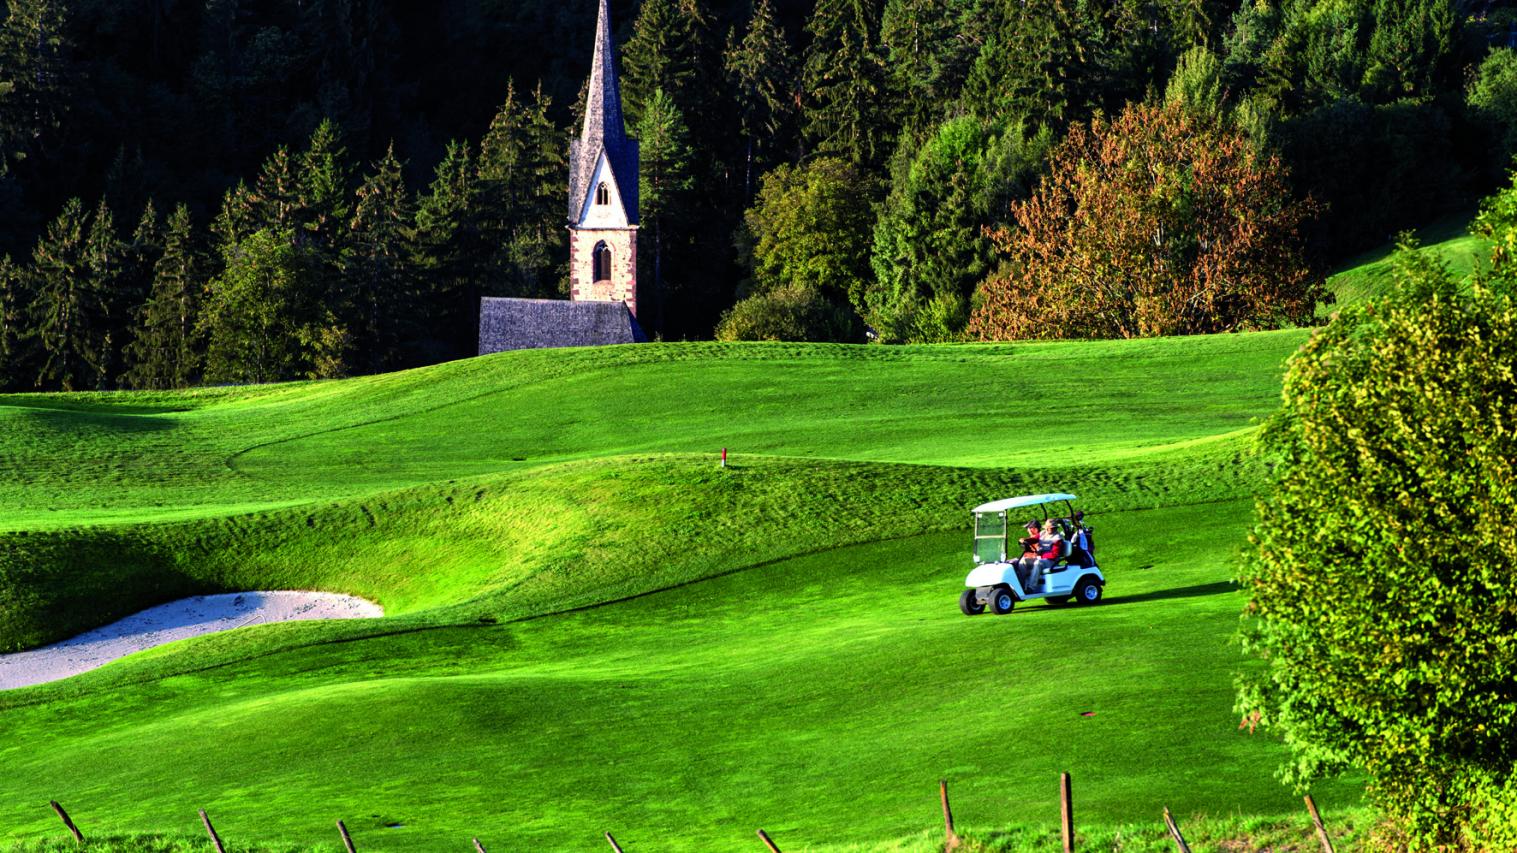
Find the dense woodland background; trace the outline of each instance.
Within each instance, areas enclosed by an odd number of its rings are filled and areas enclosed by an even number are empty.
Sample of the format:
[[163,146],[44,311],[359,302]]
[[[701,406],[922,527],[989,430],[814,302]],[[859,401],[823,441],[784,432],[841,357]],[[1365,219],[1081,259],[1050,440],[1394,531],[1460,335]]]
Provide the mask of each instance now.
[[[643,319],[663,337],[819,337],[862,340],[867,329],[886,341],[1021,336],[980,308],[998,302],[994,282],[1029,282],[1019,244],[1068,259],[1092,248],[1025,235],[1064,216],[1035,197],[1048,169],[1079,161],[1070,132],[1090,151],[1155,122],[1242,158],[1215,166],[1219,200],[1237,196],[1225,182],[1279,177],[1249,208],[1207,208],[1192,191],[1193,164],[1153,159],[1164,133],[1109,143],[1179,188],[1158,193],[1137,185],[1099,205],[1132,233],[1180,233],[1166,265],[1234,270],[1241,261],[1201,262],[1220,237],[1201,233],[1202,211],[1245,223],[1289,207],[1281,239],[1302,263],[1280,274],[1294,280],[1445,212],[1466,208],[1502,179],[1517,141],[1517,17],[1503,3],[1429,0],[827,0],[646,0],[613,3],[629,129],[643,140]],[[8,389],[146,387],[347,375],[470,355],[479,295],[553,296],[564,292],[566,155],[588,69],[595,17],[594,0],[452,0],[423,4],[362,0],[8,0],[0,30],[0,385]],[[1258,317],[1183,326],[1184,330],[1239,327]]]

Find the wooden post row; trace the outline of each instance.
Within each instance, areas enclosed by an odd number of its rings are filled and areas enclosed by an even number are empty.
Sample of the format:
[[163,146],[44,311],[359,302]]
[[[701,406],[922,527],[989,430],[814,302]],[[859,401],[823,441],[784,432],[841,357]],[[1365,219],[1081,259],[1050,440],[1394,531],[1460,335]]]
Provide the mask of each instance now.
[[1063,847],[1063,853],[1073,853],[1075,841],[1075,830],[1072,797],[1072,788],[1071,777],[1069,773],[1065,772],[1060,774],[1061,824],[1061,831]]
[[198,812],[205,828],[212,841],[217,853],[225,853],[224,846],[207,813],[204,809],[199,809]]
[[1325,853],[1335,853],[1335,851],[1313,799],[1310,795],[1305,795],[1304,800],[1320,843]]
[[1170,811],[1166,806],[1163,810],[1163,820],[1173,839],[1176,845],[1178,853],[1191,853],[1190,849],[1180,829],[1176,823]]
[[50,806],[56,813],[73,836],[77,844],[84,844],[84,839],[82,833],[77,827],[64,809],[56,800],[50,802]]
[[757,829],[757,835],[772,853],[782,853],[775,843],[763,829]]
[[343,821],[339,819],[336,824],[345,847],[347,853],[357,853],[348,831],[345,826]]

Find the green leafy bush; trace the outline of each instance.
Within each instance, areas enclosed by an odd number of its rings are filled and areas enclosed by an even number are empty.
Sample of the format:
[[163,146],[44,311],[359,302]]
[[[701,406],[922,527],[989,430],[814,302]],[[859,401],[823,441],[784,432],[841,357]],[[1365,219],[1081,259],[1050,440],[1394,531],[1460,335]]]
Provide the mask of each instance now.
[[716,339],[723,341],[800,341],[843,342],[854,341],[858,338],[857,324],[851,312],[832,303],[823,295],[804,287],[786,287],[744,299],[723,315],[716,329]]
[[1407,243],[1398,257],[1397,290],[1387,297],[1342,312],[1292,357],[1285,382],[1284,405],[1265,430],[1264,445],[1278,463],[1272,492],[1259,503],[1253,554],[1242,577],[1251,594],[1242,632],[1246,648],[1265,663],[1242,679],[1239,707],[1246,720],[1282,733],[1294,756],[1284,775],[1298,785],[1349,766],[1369,772],[1371,798],[1401,825],[1410,848],[1517,849],[1517,825],[1511,804],[1517,761],[1517,586],[1512,581],[1517,562],[1517,308],[1512,297],[1517,270],[1500,247],[1517,240],[1516,187],[1489,203],[1478,225],[1497,245],[1492,271],[1464,295],[1442,263]]

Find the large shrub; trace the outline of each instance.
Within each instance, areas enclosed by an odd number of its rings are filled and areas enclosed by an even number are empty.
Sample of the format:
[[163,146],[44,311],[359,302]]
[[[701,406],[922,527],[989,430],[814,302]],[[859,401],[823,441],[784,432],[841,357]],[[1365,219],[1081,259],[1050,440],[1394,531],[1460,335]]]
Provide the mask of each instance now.
[[799,341],[852,342],[859,337],[856,321],[851,311],[836,305],[820,293],[803,287],[785,287],[743,299],[723,315],[716,329],[715,338],[722,341]]
[[[1289,365],[1282,409],[1266,427],[1263,444],[1277,464],[1273,488],[1259,504],[1253,554],[1241,578],[1250,593],[1243,633],[1246,648],[1264,664],[1243,678],[1239,701],[1246,720],[1282,733],[1294,756],[1285,776],[1298,784],[1350,766],[1369,773],[1371,797],[1403,826],[1409,846],[1517,850],[1517,813],[1510,798],[1517,789],[1517,535],[1517,311],[1512,260],[1498,250],[1492,272],[1465,295],[1435,259],[1406,246],[1400,255],[1396,293],[1341,313],[1294,356]],[[1488,207],[1480,222],[1499,246],[1517,240],[1517,189]]]
[[1032,197],[1011,207],[1015,226],[996,235],[1006,263],[980,286],[968,329],[969,336],[989,340],[1028,338],[1105,338],[1204,333],[1275,326],[1309,319],[1323,291],[1299,252],[1298,226],[1312,208],[1290,197],[1285,170],[1276,157],[1261,152],[1245,134],[1176,105],[1130,105],[1116,118],[1075,125],[1051,154],[1047,174]]

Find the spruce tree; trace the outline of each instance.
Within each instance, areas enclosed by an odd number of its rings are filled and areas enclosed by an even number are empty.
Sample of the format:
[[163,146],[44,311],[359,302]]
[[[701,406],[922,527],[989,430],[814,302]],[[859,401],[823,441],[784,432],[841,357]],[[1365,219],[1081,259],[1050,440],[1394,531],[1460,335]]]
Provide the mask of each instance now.
[[26,272],[7,255],[0,255],[0,390],[18,390],[36,374],[28,374],[26,341],[29,326],[24,316],[29,303]]
[[93,257],[94,250],[101,248],[90,236],[95,232],[79,198],[71,198],[57,218],[50,224],[33,252],[32,269],[35,280],[35,297],[31,305],[31,321],[37,341],[40,364],[35,384],[45,389],[82,390],[98,387],[104,375],[101,355],[106,347],[106,304],[99,287],[98,267],[106,259]]
[[137,314],[137,334],[127,352],[129,368],[125,376],[126,383],[134,388],[159,389],[186,387],[194,381],[199,361],[196,327],[203,280],[202,263],[195,246],[190,211],[181,203],[169,218],[161,256],[153,266],[151,289],[148,300]]
[[313,132],[296,168],[296,214],[303,237],[323,252],[335,253],[350,215],[347,193],[351,169],[337,126],[329,119],[323,119]]
[[403,363],[402,342],[411,336],[418,304],[413,269],[412,233],[414,213],[403,178],[401,163],[395,158],[393,143],[359,188],[342,265],[353,296],[353,314],[348,324],[353,331],[358,366],[372,374]]
[[985,40],[972,66],[962,92],[962,109],[986,120],[1023,120],[1032,125],[1047,124],[1056,126],[1081,116],[1089,104],[1096,47],[1103,35],[1085,5],[1073,0],[988,0]]
[[747,31],[741,41],[728,47],[725,62],[729,82],[737,102],[739,124],[743,139],[743,197],[745,204],[752,196],[755,175],[764,173],[773,161],[795,150],[796,91],[798,83],[791,49],[775,18],[770,0],[757,0]]
[[641,6],[630,38],[622,50],[623,82],[623,104],[628,123],[634,127],[640,123],[644,109],[656,90],[661,90],[688,116],[704,119],[711,117],[713,96],[709,82],[719,78],[720,58],[711,15],[701,0],[646,0]]
[[293,239],[297,228],[304,224],[297,219],[297,212],[301,206],[301,188],[295,160],[286,147],[280,146],[265,160],[257,180],[247,200],[251,203],[254,227],[290,235]]
[[469,143],[453,141],[449,143],[427,192],[418,199],[416,214],[416,263],[418,271],[428,283],[426,301],[431,308],[433,330],[447,348],[449,358],[469,353],[475,331],[472,327],[481,293],[481,285],[476,268],[481,250],[477,174]]
[[883,105],[886,98],[886,64],[877,38],[879,13],[873,0],[819,0],[806,28],[812,43],[806,53],[802,81],[806,110],[805,138],[818,153],[843,158],[856,165],[873,166],[882,161],[895,134]]
[[688,209],[686,199],[693,183],[690,173],[691,152],[687,141],[688,133],[683,117],[670,98],[660,90],[655,90],[644,111],[642,120],[637,127],[641,160],[639,186],[641,227],[650,231],[653,237],[652,266],[655,301],[655,325],[662,328],[667,291],[663,267],[666,231],[678,227],[681,213]]
[[981,4],[978,0],[886,0],[881,22],[881,39],[889,64],[890,101],[894,104],[898,120],[911,137],[918,138],[929,132],[953,105],[961,90],[975,57],[975,48],[984,34],[980,32]]
[[66,4],[61,0],[10,0],[5,4],[6,16],[0,27],[0,163],[24,158],[42,134],[57,126],[66,105],[72,74],[67,55]]

